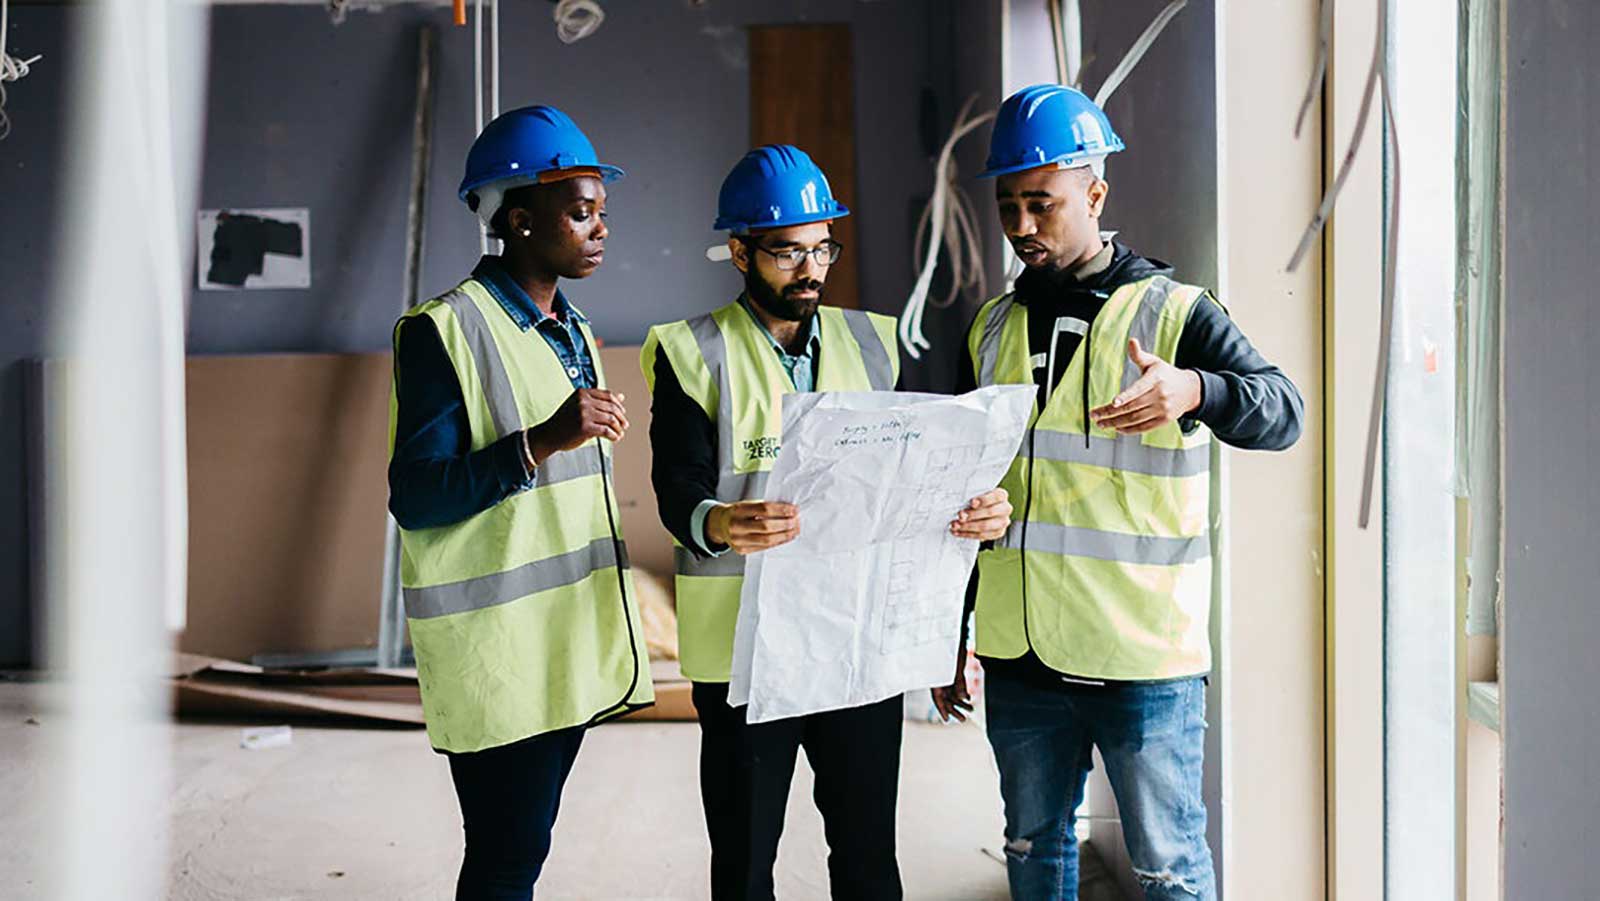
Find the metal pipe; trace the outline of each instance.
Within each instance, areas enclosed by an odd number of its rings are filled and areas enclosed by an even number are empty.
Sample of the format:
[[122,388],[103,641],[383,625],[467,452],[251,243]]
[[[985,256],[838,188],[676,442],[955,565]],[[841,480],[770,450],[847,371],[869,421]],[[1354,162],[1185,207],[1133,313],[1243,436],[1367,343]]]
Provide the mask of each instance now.
[[[432,26],[425,26],[419,31],[417,91],[412,133],[413,149],[407,223],[407,241],[404,276],[404,310],[409,310],[418,303],[420,296],[420,268],[425,234],[426,208],[434,101],[433,63],[435,52],[436,35]],[[404,640],[404,617],[400,586],[400,545],[397,525],[391,515],[387,519],[382,594],[380,609],[377,664],[382,668],[400,667]]]

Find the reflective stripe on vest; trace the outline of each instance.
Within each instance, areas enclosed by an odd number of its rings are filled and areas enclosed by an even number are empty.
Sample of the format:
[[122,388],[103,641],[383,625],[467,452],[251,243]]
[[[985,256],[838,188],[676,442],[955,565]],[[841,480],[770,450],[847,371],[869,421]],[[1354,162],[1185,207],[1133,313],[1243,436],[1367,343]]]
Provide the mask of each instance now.
[[[792,392],[792,385],[752,315],[736,302],[705,315],[653,328],[641,354],[641,365],[653,391],[656,356],[665,352],[683,389],[717,425],[719,467],[716,496],[722,502],[764,498],[781,431],[781,395]],[[680,665],[685,676],[697,681],[726,681],[729,676],[733,635],[746,560],[733,552],[703,559],[681,545],[676,552]],[[818,310],[818,336],[821,346],[816,391],[892,390],[899,372],[893,318],[824,306]]]
[[[1011,659],[1031,650],[1054,669],[1071,675],[1126,680],[1166,678],[1203,672],[1209,667],[1210,535],[1208,530],[1210,443],[1204,428],[1186,436],[1175,422],[1141,435],[1120,435],[1093,425],[1084,435],[1084,383],[1091,409],[1105,404],[1143,374],[1126,356],[1130,339],[1170,363],[1200,290],[1159,277],[1120,287],[1105,304],[1042,411],[1035,409],[1032,431],[1002,483],[1011,493],[1017,519],[994,548],[980,553],[977,635],[980,654]],[[979,384],[1028,383],[1033,379],[1026,306],[1008,295],[988,303],[967,338]]]
[[412,619],[425,619],[481,609],[509,602],[547,590],[579,582],[596,571],[616,566],[619,561],[616,550],[622,548],[621,564],[628,566],[625,546],[608,538],[594,540],[586,547],[531,562],[512,570],[446,584],[404,589],[407,616]]
[[484,313],[462,288],[443,296],[440,301],[454,312],[476,366],[480,384],[486,397],[497,437],[502,437],[520,430],[523,426],[515,395],[512,390],[507,371]]
[[1210,539],[1207,535],[1175,538],[1124,534],[1037,521],[1027,523],[1025,535],[1023,523],[1013,523],[996,546],[1023,550],[1025,537],[1027,551],[1042,551],[1064,556],[1076,556],[1115,562],[1172,566],[1203,561],[1210,556]]
[[[608,718],[650,701],[652,695],[642,623],[628,582],[626,550],[610,525],[622,519],[608,490],[610,449],[602,441],[552,455],[538,467],[531,485],[484,511],[452,525],[401,532],[402,585],[430,740],[436,749],[469,753]],[[475,452],[550,417],[575,390],[555,353],[534,327],[523,328],[482,285],[470,280],[448,294],[419,306],[405,316],[431,319],[455,371]],[[580,327],[603,386],[604,376],[593,335]]]

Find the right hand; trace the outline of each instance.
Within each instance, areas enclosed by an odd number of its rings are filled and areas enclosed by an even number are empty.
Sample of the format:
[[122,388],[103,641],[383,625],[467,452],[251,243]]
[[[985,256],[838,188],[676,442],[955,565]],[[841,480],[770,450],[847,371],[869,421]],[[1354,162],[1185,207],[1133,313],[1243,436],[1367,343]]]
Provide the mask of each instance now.
[[943,719],[948,722],[953,716],[958,722],[965,722],[967,717],[973,710],[973,704],[970,696],[965,673],[967,653],[964,648],[957,654],[957,667],[954,681],[948,686],[931,688],[933,703]]
[[710,510],[705,521],[706,536],[711,542],[728,546],[737,553],[744,555],[776,547],[794,540],[799,534],[798,510],[793,504],[773,501],[747,500],[729,504],[718,505]]
[[621,440],[629,424],[623,406],[624,395],[597,388],[582,388],[575,390],[549,419],[528,430],[529,447],[538,465],[554,453],[574,449],[597,437],[603,437],[615,442]]

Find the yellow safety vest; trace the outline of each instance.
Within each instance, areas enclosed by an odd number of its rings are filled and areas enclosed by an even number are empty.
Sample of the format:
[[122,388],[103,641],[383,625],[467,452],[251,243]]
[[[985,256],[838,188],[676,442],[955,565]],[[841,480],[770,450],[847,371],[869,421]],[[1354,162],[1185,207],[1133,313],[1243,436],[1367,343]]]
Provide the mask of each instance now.
[[[1211,549],[1208,525],[1210,436],[1203,427],[1187,436],[1175,422],[1141,435],[1121,435],[1091,424],[1086,437],[1083,381],[1087,365],[1088,410],[1105,405],[1142,374],[1126,357],[1130,338],[1162,359],[1172,362],[1190,312],[1204,291],[1157,276],[1116,289],[1091,325],[1042,412],[1035,401],[1031,430],[1003,481],[1016,511],[1010,530],[994,548],[980,553],[976,624],[977,653],[998,658],[1018,658],[1031,648],[1044,663],[1062,673],[1115,680],[1150,680],[1196,675],[1210,668],[1208,628],[1211,588]],[[978,385],[1033,383],[1026,307],[1007,294],[984,305],[967,338]]]
[[[719,477],[716,498],[723,503],[764,497],[768,475],[778,455],[782,429],[782,397],[795,389],[755,318],[736,301],[705,315],[652,328],[642,349],[640,366],[653,393],[657,352],[664,351],[685,393],[696,401],[718,428]],[[704,559],[679,545],[676,549],[676,593],[681,673],[688,679],[703,682],[726,682],[730,679],[732,648],[744,570],[744,558],[732,552]],[[826,306],[818,308],[819,368],[814,386],[817,391],[892,390],[899,372],[893,317]]]
[[[401,532],[401,580],[429,737],[436,749],[471,753],[555,730],[594,723],[651,703],[653,695],[644,636],[621,539],[611,528],[620,518],[610,486],[610,448],[591,443],[553,455],[537,468],[535,485],[458,524]],[[421,304],[404,316],[431,318],[455,370],[470,423],[473,452],[549,418],[575,390],[556,354],[532,328],[522,328],[480,283],[470,279],[446,295]],[[602,385],[605,381],[592,333],[581,328]],[[393,453],[395,403],[391,402],[390,448]]]

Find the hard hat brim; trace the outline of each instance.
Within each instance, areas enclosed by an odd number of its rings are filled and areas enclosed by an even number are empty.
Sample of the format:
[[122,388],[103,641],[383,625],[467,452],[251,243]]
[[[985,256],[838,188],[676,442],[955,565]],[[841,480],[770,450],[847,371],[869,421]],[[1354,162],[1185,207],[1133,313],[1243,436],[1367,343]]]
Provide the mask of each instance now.
[[748,234],[757,230],[763,231],[800,225],[829,221],[850,216],[850,211],[844,204],[835,202],[834,209],[813,214],[804,214],[784,217],[778,220],[754,223],[727,220],[719,217],[713,224],[713,230],[724,230],[736,235]]
[[1066,155],[1054,160],[1042,161],[1030,160],[1010,165],[990,168],[978,173],[975,177],[979,179],[987,179],[1035,169],[1050,168],[1070,169],[1084,165],[1094,158],[1104,158],[1124,148],[1119,146],[1104,153]]
[[[459,188],[458,199],[465,202],[470,193],[485,186],[499,182],[515,180],[533,184],[541,174],[561,170],[556,168],[536,169],[527,169],[508,170],[496,173],[469,183],[465,182]],[[608,164],[592,163],[565,167],[573,169],[597,169],[603,183],[610,184],[622,179],[626,173],[621,168]]]

